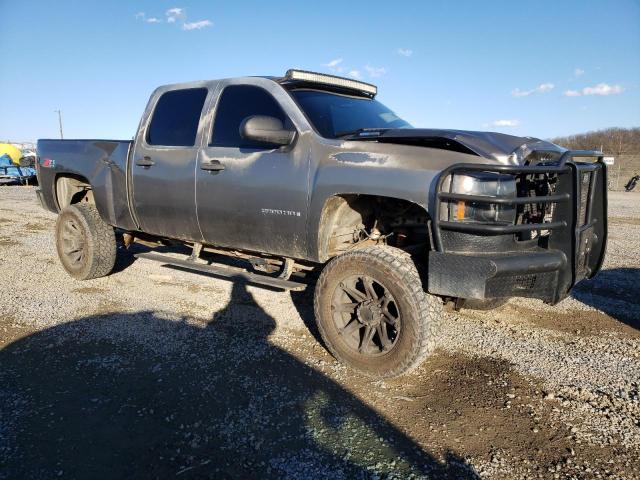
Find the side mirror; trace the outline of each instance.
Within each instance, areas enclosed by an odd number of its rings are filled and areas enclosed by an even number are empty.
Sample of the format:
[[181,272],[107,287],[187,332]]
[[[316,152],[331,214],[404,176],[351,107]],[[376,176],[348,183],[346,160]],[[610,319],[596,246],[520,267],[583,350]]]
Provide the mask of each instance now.
[[257,115],[248,117],[242,121],[239,129],[241,138],[267,144],[277,145],[281,146],[290,144],[293,140],[295,134],[294,130],[285,129],[282,122],[277,118],[268,116]]

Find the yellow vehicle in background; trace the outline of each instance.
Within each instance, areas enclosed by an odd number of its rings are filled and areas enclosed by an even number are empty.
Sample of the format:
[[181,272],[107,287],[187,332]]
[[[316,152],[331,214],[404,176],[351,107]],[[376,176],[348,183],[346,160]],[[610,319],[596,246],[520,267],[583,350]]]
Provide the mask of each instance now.
[[13,145],[8,143],[0,143],[0,157],[6,156],[10,158],[11,162],[16,165],[20,165],[20,160],[22,156],[22,153],[20,149]]

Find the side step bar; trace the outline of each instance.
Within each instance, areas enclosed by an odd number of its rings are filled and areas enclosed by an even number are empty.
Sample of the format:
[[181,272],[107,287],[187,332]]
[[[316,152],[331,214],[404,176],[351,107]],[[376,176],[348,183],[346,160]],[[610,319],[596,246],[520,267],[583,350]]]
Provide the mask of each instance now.
[[288,290],[300,291],[306,288],[306,284],[269,276],[242,271],[224,267],[201,264],[196,263],[192,261],[178,259],[165,255],[154,253],[140,253],[133,256],[140,258],[156,261],[169,265],[189,270],[206,273],[226,278],[235,279],[241,279],[249,283],[267,286],[273,288]]

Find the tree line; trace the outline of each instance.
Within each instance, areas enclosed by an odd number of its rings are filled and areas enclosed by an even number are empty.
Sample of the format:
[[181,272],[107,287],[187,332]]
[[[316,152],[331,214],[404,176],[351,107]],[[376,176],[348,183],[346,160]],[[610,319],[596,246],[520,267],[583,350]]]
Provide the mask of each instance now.
[[611,128],[563,137],[556,137],[549,141],[569,149],[601,150],[604,153],[613,155],[630,154],[640,154],[640,126],[633,128]]

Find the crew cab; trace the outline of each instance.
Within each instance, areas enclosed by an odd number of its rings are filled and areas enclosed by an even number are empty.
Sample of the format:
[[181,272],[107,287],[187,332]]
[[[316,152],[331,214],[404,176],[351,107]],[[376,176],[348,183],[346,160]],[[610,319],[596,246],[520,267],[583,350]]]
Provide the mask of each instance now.
[[[135,240],[179,243],[193,248],[190,257],[180,258],[151,251],[138,256],[163,263],[274,288],[300,290],[308,284],[297,274],[318,271],[313,302],[318,328],[327,347],[337,359],[366,374],[378,377],[397,376],[417,366],[435,346],[445,301],[459,308],[492,308],[512,297],[532,297],[554,305],[566,297],[576,282],[593,277],[601,267],[606,246],[606,169],[601,152],[568,150],[540,139],[485,132],[414,128],[376,99],[377,87],[357,80],[292,69],[282,77],[245,77],[162,86],[152,93],[134,140],[38,140],[38,196],[44,208],[57,213],[56,246],[63,268],[76,279],[85,280],[110,274],[120,244],[127,248]],[[209,252],[232,255],[249,261],[245,272],[212,262]]]

